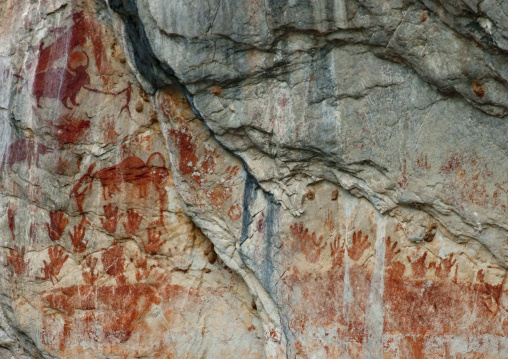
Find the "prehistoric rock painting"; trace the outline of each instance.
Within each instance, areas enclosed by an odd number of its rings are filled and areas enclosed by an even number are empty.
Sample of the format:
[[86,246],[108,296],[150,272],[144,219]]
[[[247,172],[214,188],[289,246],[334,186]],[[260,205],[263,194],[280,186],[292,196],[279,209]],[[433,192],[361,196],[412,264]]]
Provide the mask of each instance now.
[[34,86],[33,92],[37,102],[37,107],[41,107],[40,102],[41,97],[59,99],[67,109],[71,109],[68,104],[68,100],[74,106],[80,106],[76,101],[76,97],[81,89],[82,88],[90,84],[90,77],[87,72],[86,72],[89,66],[89,58],[85,51],[84,53],[86,57],[86,64],[70,69],[59,67],[54,67],[46,69],[44,72],[40,72],[35,75]]
[[43,276],[37,278],[43,280],[50,280],[54,285],[54,280],[57,280],[57,276],[58,276],[65,262],[69,257],[69,255],[65,254],[64,250],[60,246],[49,247],[48,254],[49,258],[49,262],[43,261],[44,265],[43,272]]
[[[183,7],[176,2],[148,1],[142,12],[131,11],[141,2],[6,1],[0,5],[0,213],[0,357],[111,358],[508,358],[508,294],[506,269],[499,266],[506,254],[505,218],[508,195],[504,141],[506,105],[504,85],[495,70],[504,62],[501,22],[489,13],[495,5],[482,3],[475,15],[459,5],[454,7],[456,23],[442,24],[438,18],[447,15],[445,0],[428,10],[423,2],[399,5],[388,1],[380,11],[363,11],[377,6],[328,8],[318,1],[280,8],[271,2],[249,1],[246,22],[240,10],[239,23],[258,24],[238,38],[221,27],[227,15],[222,3],[214,13],[218,20],[209,28],[205,21],[182,21],[179,28],[168,22]],[[198,28],[205,24],[203,34],[185,42],[185,23]],[[200,48],[200,56],[191,56],[204,38],[220,34],[221,41]],[[469,53],[475,67],[463,62],[457,72],[455,53]],[[169,37],[162,42],[170,51],[158,51],[152,37]],[[434,43],[447,35],[447,52]],[[453,64],[434,71],[433,63]],[[463,20],[472,17],[464,36]],[[172,79],[163,85],[165,70]],[[239,0],[234,10],[245,9]]]
[[65,114],[67,115],[60,116],[53,126],[54,128],[54,134],[58,139],[61,145],[67,144],[69,143],[78,144],[85,139],[89,130],[90,126],[90,121],[75,117],[73,115],[69,115]]
[[[295,218],[286,211],[280,211],[276,229],[267,230],[268,210],[259,211],[260,205],[256,205],[256,220],[248,221],[258,235],[266,233],[259,247],[244,255],[258,265],[250,268],[262,279],[269,265],[260,261],[272,260],[273,272],[281,274],[281,279],[263,283],[276,299],[287,326],[290,342],[288,350],[297,357],[316,357],[359,358],[372,357],[395,358],[458,357],[470,355],[488,358],[499,358],[506,354],[506,341],[503,327],[506,310],[503,306],[505,273],[485,249],[476,249],[476,255],[483,260],[475,262],[463,254],[461,247],[449,239],[445,231],[435,223],[428,226],[420,244],[409,242],[402,227],[395,218],[379,215],[367,201],[354,198],[343,190],[324,181],[304,193],[303,215]],[[198,135],[188,114],[178,110],[178,100],[167,94],[159,95],[159,102],[164,116],[170,121],[167,137],[174,145],[178,172],[191,188],[201,187],[211,177],[201,170],[206,137]],[[212,196],[188,196],[187,200],[195,206],[217,207]],[[425,172],[431,165],[429,159],[422,156],[414,165]],[[223,162],[230,163],[215,151],[214,168],[229,168]],[[228,201],[243,197],[223,191]],[[408,174],[401,183],[404,185],[413,179]],[[277,341],[268,331],[264,339]],[[277,254],[267,257],[264,251]],[[277,243],[274,232],[281,240]]]
[[45,155],[53,152],[53,149],[49,148],[41,143],[35,142],[34,140],[26,139],[22,138],[17,140],[10,144],[5,153],[2,160],[2,169],[6,164],[10,169],[17,163],[27,161],[29,168],[35,163],[36,166],[39,166],[39,161],[40,155]]
[[9,255],[5,258],[7,258],[8,266],[9,264],[16,275],[28,274],[30,260],[26,261],[24,260],[25,252],[26,251],[24,246],[19,248],[15,245],[13,249],[9,249]]
[[[340,197],[339,208],[355,206],[354,210],[333,212],[334,230],[330,231],[329,216],[323,221],[327,230],[321,230],[322,235],[312,235],[305,222],[295,223],[283,232],[288,236],[279,255],[281,267],[289,258],[306,258],[308,264],[299,260],[293,261],[281,279],[282,303],[289,322],[289,327],[295,339],[295,349],[298,354],[308,357],[313,356],[364,358],[379,352],[385,358],[459,357],[463,355],[475,355],[479,357],[501,358],[505,352],[506,339],[504,314],[507,310],[502,303],[502,298],[508,291],[504,284],[506,277],[505,271],[496,266],[492,257],[484,263],[472,263],[461,251],[460,247],[439,235],[425,246],[418,246],[408,241],[394,220],[385,219],[386,225],[372,220],[374,213],[365,202],[356,200],[344,193]],[[321,203],[329,196],[330,186],[319,186],[315,197]],[[323,333],[311,335],[317,326],[323,329]],[[441,246],[446,246],[448,252],[437,255]],[[320,219],[309,217],[311,223],[318,224]],[[329,244],[325,249],[322,242]]]
[[61,211],[50,211],[50,223],[46,223],[47,228],[49,237],[54,241],[59,241],[68,223],[68,218],[65,212]]
[[204,203],[209,203],[213,211],[233,221],[239,221],[242,215],[241,209],[243,181],[240,169],[241,164],[237,161],[222,161],[221,157],[225,156],[225,151],[215,142],[210,141],[210,133],[195,120],[189,105],[179,92],[174,89],[170,89],[164,92],[158,92],[157,101],[161,112],[164,117],[163,125],[165,129],[164,133],[168,141],[174,148],[177,154],[178,172],[194,190],[192,191],[197,197],[191,201],[193,202],[198,198],[203,197]]
[[[87,4],[68,4],[49,15],[57,24],[32,48],[25,68],[19,69],[17,95],[30,105],[39,122],[27,120],[14,111],[12,117],[19,116],[23,130],[0,134],[6,145],[0,145],[0,185],[4,200],[0,204],[6,210],[0,217],[0,223],[9,241],[1,252],[0,278],[3,297],[11,309],[7,325],[0,316],[0,328],[13,327],[33,342],[33,356],[90,358],[98,355],[132,357],[231,357],[232,353],[247,358],[257,358],[262,351],[262,325],[252,305],[252,298],[245,284],[218,260],[212,245],[185,215],[172,178],[166,145],[160,130],[151,97],[145,93],[128,69],[110,23],[97,18],[98,10]],[[208,172],[213,172],[213,151],[204,166]],[[136,111],[130,111],[131,100],[136,104]],[[232,209],[232,216],[238,216],[238,209]],[[5,344],[0,334],[0,349]]]
[[86,229],[86,225],[91,225],[91,223],[87,220],[85,216],[83,215],[79,224],[73,227],[73,232],[68,232],[70,238],[73,246],[73,251],[77,253],[81,253],[85,250],[87,245],[87,241],[85,237]]

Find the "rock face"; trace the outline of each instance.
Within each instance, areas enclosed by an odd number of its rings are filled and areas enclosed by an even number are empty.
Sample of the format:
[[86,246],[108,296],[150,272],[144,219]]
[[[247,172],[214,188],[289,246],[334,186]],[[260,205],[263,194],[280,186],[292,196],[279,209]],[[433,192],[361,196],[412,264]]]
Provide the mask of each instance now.
[[508,358],[508,219],[507,134],[508,98],[508,4],[492,1],[270,0],[266,1],[54,0],[38,2],[0,0],[0,258],[0,357],[35,357],[314,358]]

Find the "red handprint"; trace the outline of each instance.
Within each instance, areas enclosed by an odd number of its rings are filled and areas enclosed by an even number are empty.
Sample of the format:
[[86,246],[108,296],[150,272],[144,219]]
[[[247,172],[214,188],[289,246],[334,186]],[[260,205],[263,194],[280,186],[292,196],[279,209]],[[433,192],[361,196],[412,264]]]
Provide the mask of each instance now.
[[88,242],[83,240],[85,235],[85,226],[86,224],[90,225],[90,223],[83,214],[81,221],[78,225],[73,227],[73,233],[69,232],[68,231],[73,247],[73,251],[76,253],[81,253],[85,250]]
[[386,266],[386,271],[387,277],[392,278],[398,278],[402,277],[405,271],[405,267],[403,263],[393,260],[394,257],[402,251],[397,248],[397,242],[393,240],[393,244],[390,236],[386,239],[386,250],[385,254]]
[[11,264],[14,271],[17,275],[24,274],[28,274],[28,267],[30,260],[29,260],[25,262],[24,259],[25,252],[25,248],[24,246],[20,249],[16,246],[14,246],[14,249],[9,248],[10,255],[7,256],[7,261]]
[[143,218],[139,213],[132,209],[128,209],[130,210],[127,210],[127,223],[123,224],[125,229],[127,233],[132,235],[136,235],[139,229],[140,224],[143,219]]
[[370,242],[368,240],[368,235],[365,235],[362,239],[362,231],[358,231],[353,233],[352,242],[352,247],[348,249],[348,253],[349,257],[355,261],[359,260],[363,254],[365,250],[371,246]]
[[113,204],[109,204],[104,206],[103,206],[105,214],[106,219],[105,221],[102,217],[100,220],[102,224],[104,229],[110,233],[114,233],[116,230],[119,219],[118,210],[118,206],[117,206],[113,208]]
[[344,255],[343,246],[340,241],[341,240],[341,236],[339,235],[335,241],[331,243],[330,244],[331,254],[332,264],[335,268],[335,266],[340,267],[342,266],[343,262]]
[[104,251],[101,256],[103,267],[107,274],[111,276],[122,276],[124,271],[124,250],[122,245],[118,244],[111,247]]
[[60,211],[50,211],[50,223],[46,223],[47,231],[48,229],[48,234],[51,240],[56,241],[60,240],[65,228],[68,223],[68,217],[64,212]]
[[326,241],[321,247],[323,240],[323,236],[320,236],[318,240],[316,233],[309,234],[308,229],[303,227],[303,223],[296,223],[290,227],[291,233],[299,242],[302,252],[306,255],[306,259],[312,263],[315,263],[319,259],[321,251],[326,245]]
[[150,228],[152,229],[148,229],[148,241],[145,245],[143,242],[143,245],[145,252],[151,255],[155,255],[160,249],[163,243],[160,239],[161,236],[161,232],[154,228]]
[[422,256],[417,259],[413,261],[408,255],[407,257],[408,261],[411,265],[413,272],[416,277],[424,277],[427,271],[432,265],[428,266],[425,265],[425,261],[428,253],[426,251]]
[[456,263],[456,259],[453,258],[453,254],[450,255],[441,260],[441,263],[436,268],[436,269],[435,273],[437,277],[442,278],[448,277],[451,272],[452,268]]
[[88,256],[85,261],[85,268],[83,268],[82,272],[82,276],[85,283],[89,285],[93,285],[98,278],[99,276],[98,270],[96,274],[95,270],[96,264],[97,266],[98,258],[96,257]]
[[239,167],[235,165],[236,166],[230,167],[232,166],[228,166],[226,170],[226,175],[227,173],[226,179],[229,180],[233,177],[237,175],[238,175],[239,171]]
[[394,257],[401,252],[401,250],[397,248],[397,242],[395,241],[394,240],[392,244],[391,236],[386,239],[386,248],[385,257],[386,263],[388,266],[392,262]]
[[65,254],[64,255],[64,251],[61,247],[56,246],[49,248],[48,253],[50,261],[49,264],[43,259],[44,267],[42,270],[45,276],[41,277],[38,277],[38,279],[46,280],[49,279],[54,283],[53,281],[60,272],[65,262],[69,256]]
[[136,278],[139,282],[140,281],[147,278],[151,270],[154,266],[148,268],[146,255],[145,256],[141,254],[137,253],[136,257],[136,261],[134,262],[136,270]]

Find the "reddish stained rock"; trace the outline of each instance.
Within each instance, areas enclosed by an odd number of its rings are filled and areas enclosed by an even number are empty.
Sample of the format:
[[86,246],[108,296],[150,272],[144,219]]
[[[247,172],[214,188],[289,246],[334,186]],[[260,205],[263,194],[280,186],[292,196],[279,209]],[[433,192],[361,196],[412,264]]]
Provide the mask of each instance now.
[[420,278],[425,276],[427,272],[433,265],[434,264],[426,265],[425,262],[428,253],[426,251],[423,255],[416,259],[413,259],[408,256],[407,255],[407,259],[411,266],[413,274],[416,278]]
[[331,257],[332,261],[332,265],[335,267],[342,267],[344,258],[344,251],[343,242],[341,241],[341,237],[340,235],[332,242],[330,242]]
[[[435,275],[441,279],[446,278],[451,276],[452,269],[453,267],[457,262],[456,258],[455,260],[453,254],[452,254],[448,256],[447,256],[441,260],[437,267],[436,265]],[[457,270],[455,272],[457,275]]]
[[[99,355],[107,357],[175,357],[184,344],[174,330],[188,331],[200,343],[209,344],[211,337],[227,351],[230,344],[222,342],[232,327],[244,328],[238,319],[224,328],[216,320],[218,311],[238,312],[239,297],[246,296],[249,306],[252,299],[244,287],[233,295],[230,289],[240,283],[239,279],[210,259],[215,253],[203,256],[200,246],[206,241],[182,210],[175,197],[165,158],[159,151],[166,150],[156,120],[151,97],[147,95],[141,112],[129,119],[131,95],[134,101],[140,87],[128,70],[120,66],[121,58],[109,64],[106,55],[119,52],[112,44],[113,29],[94,17],[105,8],[78,13],[66,18],[64,14],[71,10],[68,4],[44,14],[49,3],[40,5],[47,25],[60,22],[71,25],[50,30],[43,43],[33,44],[35,62],[28,65],[24,73],[35,73],[35,78],[19,81],[19,94],[27,94],[27,107],[32,106],[40,122],[22,119],[29,127],[24,139],[12,144],[2,157],[2,170],[19,175],[28,182],[19,187],[11,186],[10,179],[0,185],[14,200],[11,208],[5,206],[4,223],[26,247],[5,249],[4,272],[17,274],[6,278],[6,287],[2,293],[13,307],[13,318],[29,328],[23,330],[41,352],[51,356],[87,358]],[[259,341],[259,322],[254,326],[247,319],[256,315],[248,310],[238,317],[246,324],[241,335]],[[51,213],[47,222],[38,223],[52,203],[67,205],[64,196],[71,196],[71,208]],[[35,215],[14,210],[14,203],[25,205],[24,200],[31,201],[36,197],[39,201],[33,205],[43,211]],[[198,264],[192,273],[177,272],[174,276],[185,286],[171,285],[174,268],[187,268],[194,261]],[[211,151],[199,167],[209,173],[214,171],[215,153]],[[91,156],[90,147],[98,142],[108,145],[106,156]],[[59,150],[51,164],[42,156],[53,151],[39,142],[42,137]],[[126,87],[115,93],[119,78],[125,79]],[[166,187],[170,187],[173,202],[169,210]],[[42,250],[50,239],[60,245]],[[59,94],[49,80],[62,83]],[[127,103],[119,105],[116,96],[125,97]],[[42,235],[40,243],[36,243],[37,227]],[[48,168],[25,168],[40,163]],[[184,309],[197,318],[183,317]],[[33,83],[32,89],[21,89],[27,83]],[[114,236],[121,240],[108,246]],[[201,277],[199,285],[189,279]],[[160,256],[162,244],[168,244]],[[138,338],[153,338],[149,342]],[[211,320],[218,327],[209,326]]]
[[38,224],[35,222],[34,222],[30,224],[29,232],[29,236],[33,244],[38,242],[37,233]]
[[92,190],[93,182],[93,177],[91,176],[92,172],[95,167],[95,163],[89,166],[87,171],[76,183],[71,191],[70,196],[75,198],[78,209],[82,214],[83,210],[83,206],[86,195],[87,192]]
[[201,164],[201,169],[207,174],[213,174],[215,169],[216,162],[214,157],[215,151],[210,151],[205,149],[205,155],[203,160]]
[[102,131],[103,135],[103,140],[105,144],[116,144],[119,134],[116,130],[115,125],[115,121],[112,117],[108,115],[109,116],[105,116],[101,122],[100,127]]
[[84,266],[82,272],[82,276],[85,283],[89,285],[93,285],[98,278],[99,276],[99,272],[95,270],[96,264],[97,266],[98,258],[96,257],[92,257],[90,254],[86,259],[84,263]]
[[[161,300],[155,287],[146,283],[137,283],[113,286],[96,286],[88,285],[76,286],[53,289],[42,296],[48,307],[58,309],[65,315],[64,320],[69,324],[76,310],[90,311],[96,315],[95,319],[85,324],[95,326],[100,323],[102,336],[98,340],[102,342],[108,342],[112,344],[122,343],[128,340],[131,336],[139,319],[150,311],[152,304],[159,304]],[[61,343],[67,344],[70,338],[64,329],[59,335]],[[57,341],[53,338],[46,343],[51,346]],[[84,332],[92,332],[92,327],[84,328]],[[49,330],[52,325],[46,325],[43,331]],[[63,350],[61,344],[59,350]]]
[[[424,277],[431,268],[436,268],[436,278],[432,280],[419,279],[404,276],[404,263],[393,259],[400,250],[396,250],[396,243],[388,239],[386,260],[389,270],[386,271],[384,296],[385,306],[385,323],[384,332],[389,333],[400,333],[407,343],[409,352],[413,355],[422,355],[428,342],[432,342],[433,338],[443,336],[464,336],[489,334],[494,335],[504,335],[500,330],[501,326],[497,325],[497,330],[493,322],[502,292],[502,285],[491,285],[484,282],[480,272],[476,283],[458,282],[456,275],[452,276],[452,268],[456,263],[452,255],[429,265],[425,265],[426,252],[415,261],[411,262],[413,270],[417,276]],[[467,324],[456,325],[456,318],[468,318]]]
[[462,152],[460,153],[455,153],[443,162],[440,168],[441,173],[447,175],[448,182],[444,187],[448,194],[448,200],[453,204],[463,206],[466,204],[474,206],[478,206],[486,209],[499,210],[503,213],[507,212],[508,191],[506,188],[507,181],[500,183],[494,183],[494,187],[490,187],[486,185],[494,174],[487,164],[484,163],[485,160],[475,154]]

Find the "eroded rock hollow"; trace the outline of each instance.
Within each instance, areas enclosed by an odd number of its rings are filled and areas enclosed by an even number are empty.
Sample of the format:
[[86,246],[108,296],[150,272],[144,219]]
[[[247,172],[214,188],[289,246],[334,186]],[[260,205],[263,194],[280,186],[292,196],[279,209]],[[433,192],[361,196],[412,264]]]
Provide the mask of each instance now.
[[0,0],[0,358],[508,358],[508,120],[508,2],[484,0],[254,0],[210,0],[188,1],[152,0]]

